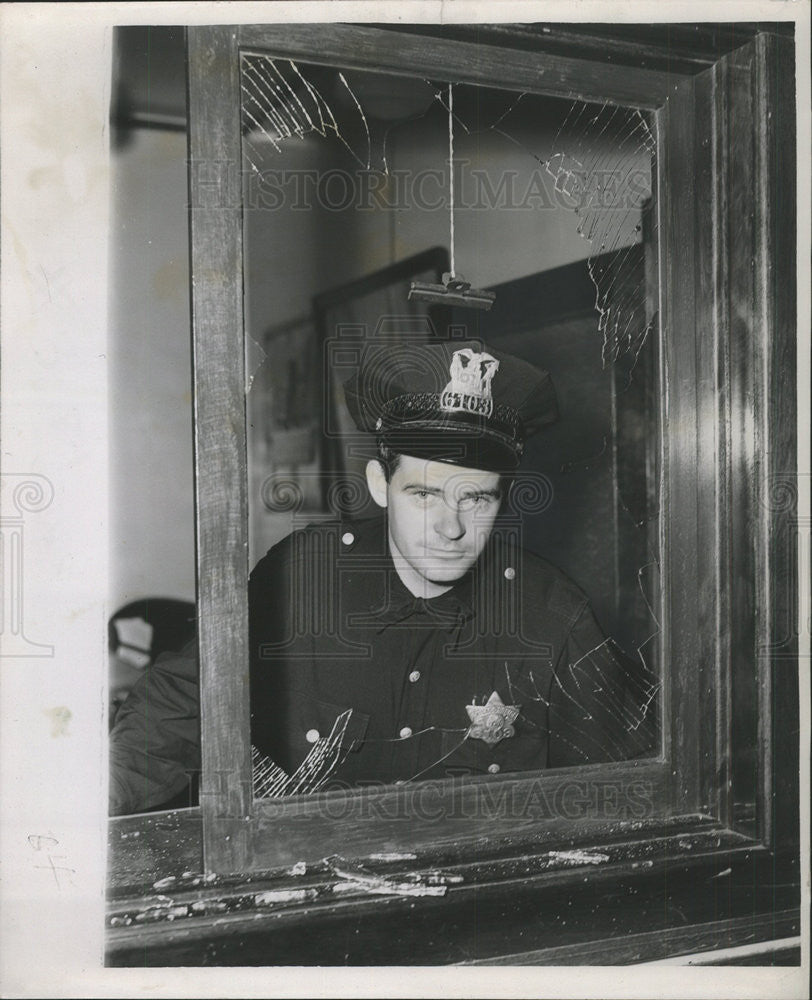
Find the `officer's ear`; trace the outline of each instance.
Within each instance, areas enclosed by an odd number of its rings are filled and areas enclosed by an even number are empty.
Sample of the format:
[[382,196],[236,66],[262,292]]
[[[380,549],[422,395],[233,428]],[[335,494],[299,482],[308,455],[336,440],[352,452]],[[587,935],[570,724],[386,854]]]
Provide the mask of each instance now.
[[369,492],[373,500],[379,507],[386,508],[388,504],[388,499],[387,482],[382,465],[377,459],[369,460],[366,467],[366,475]]

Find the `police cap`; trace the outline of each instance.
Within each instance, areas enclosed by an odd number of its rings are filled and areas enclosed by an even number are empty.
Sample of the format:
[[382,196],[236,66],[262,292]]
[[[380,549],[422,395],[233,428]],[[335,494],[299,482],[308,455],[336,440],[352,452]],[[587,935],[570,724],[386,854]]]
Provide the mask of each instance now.
[[550,375],[542,369],[476,341],[454,341],[414,345],[368,344],[358,370],[344,385],[346,402],[358,429],[375,432],[379,440],[394,451],[458,465],[507,472],[518,467],[526,439],[558,418],[557,402]]

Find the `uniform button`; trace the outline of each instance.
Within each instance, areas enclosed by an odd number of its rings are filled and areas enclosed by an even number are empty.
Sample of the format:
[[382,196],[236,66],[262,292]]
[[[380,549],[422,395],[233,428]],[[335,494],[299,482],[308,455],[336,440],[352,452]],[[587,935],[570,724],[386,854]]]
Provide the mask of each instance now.
[[399,734],[401,738],[406,738],[411,737],[413,732],[411,728],[407,726],[401,729]]
[[413,670],[409,675],[409,682],[416,683],[420,679],[421,675],[420,670]]
[[508,567],[504,572],[505,578],[510,581],[514,579],[516,575],[514,567]]
[[347,532],[342,535],[342,540],[343,544],[348,546],[352,544],[355,540],[354,536],[351,532]]
[[496,763],[493,763],[488,766],[488,772],[492,774],[497,774],[500,770],[500,765]]
[[309,729],[306,734],[305,737],[307,741],[312,744],[316,743],[320,737],[318,730],[314,729]]

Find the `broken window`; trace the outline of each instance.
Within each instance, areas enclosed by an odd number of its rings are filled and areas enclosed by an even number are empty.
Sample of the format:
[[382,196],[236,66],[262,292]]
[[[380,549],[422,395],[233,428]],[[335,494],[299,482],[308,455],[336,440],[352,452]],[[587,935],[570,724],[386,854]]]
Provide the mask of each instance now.
[[[279,683],[256,683],[257,633],[252,634],[255,796],[274,797],[358,784],[534,770],[655,755],[659,749],[660,635],[656,137],[646,114],[636,109],[300,63],[256,53],[241,54],[250,566],[271,549],[289,574],[251,596],[251,615],[269,621],[261,658]],[[524,462],[499,521],[500,553],[510,552],[501,577],[523,581],[525,550],[552,562],[585,592],[598,624],[572,632],[564,648],[546,646],[527,619],[527,608],[487,589],[422,605],[401,601],[384,537],[363,526],[374,513],[363,472],[376,444],[351,421],[342,389],[364,352],[456,338],[477,340],[550,371],[558,395],[561,420],[528,443]],[[410,281],[439,280],[446,260],[475,286],[496,293],[488,313],[408,301]],[[498,651],[477,643],[473,624],[507,638]],[[320,685],[303,710],[305,662]],[[503,737],[491,743],[479,723],[501,718]],[[315,560],[303,529],[309,524],[321,532]],[[571,592],[567,605],[538,613],[578,616]],[[375,600],[358,605],[358,574]]]

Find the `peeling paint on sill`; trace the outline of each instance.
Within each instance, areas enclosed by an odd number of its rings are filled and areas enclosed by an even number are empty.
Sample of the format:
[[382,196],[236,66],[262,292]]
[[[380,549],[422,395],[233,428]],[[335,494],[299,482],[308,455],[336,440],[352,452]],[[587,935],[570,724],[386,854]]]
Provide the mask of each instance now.
[[392,876],[373,874],[337,855],[324,858],[324,862],[332,872],[344,881],[336,883],[332,888],[333,894],[381,894],[407,896],[441,896],[446,895],[449,883],[462,882],[462,876],[446,875],[438,871]]
[[316,897],[317,893],[317,889],[293,889],[289,890],[270,890],[259,893],[254,897],[255,906],[265,906],[283,903],[307,901]]
[[387,882],[382,879],[378,883],[350,881],[342,881],[333,885],[332,890],[335,895],[387,895],[410,896],[444,896],[447,892],[447,885],[438,886]]
[[554,860],[561,861],[566,863],[580,865],[584,864],[599,865],[610,861],[610,856],[606,854],[586,851],[571,850],[567,851],[555,851],[549,852],[549,857]]

